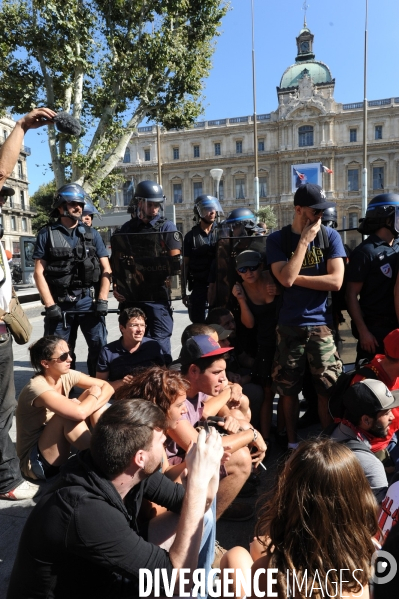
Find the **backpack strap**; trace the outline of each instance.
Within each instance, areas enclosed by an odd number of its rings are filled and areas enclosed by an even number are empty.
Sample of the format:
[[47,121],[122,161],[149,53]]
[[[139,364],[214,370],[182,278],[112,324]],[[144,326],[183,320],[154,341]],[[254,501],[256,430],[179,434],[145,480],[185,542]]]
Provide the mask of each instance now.
[[325,249],[326,251],[329,247],[329,241],[327,229],[322,223],[321,226],[318,232],[317,236],[318,240],[318,244],[324,255],[325,255]]

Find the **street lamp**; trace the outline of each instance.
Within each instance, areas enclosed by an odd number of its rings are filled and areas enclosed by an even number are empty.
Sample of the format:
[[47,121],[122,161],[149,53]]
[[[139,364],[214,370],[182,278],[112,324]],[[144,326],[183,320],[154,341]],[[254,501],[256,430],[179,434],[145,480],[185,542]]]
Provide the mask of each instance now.
[[216,196],[219,201],[219,187],[221,178],[223,173],[223,169],[217,168],[210,170],[210,173],[214,182],[214,188],[216,183]]
[[254,135],[255,176],[254,177],[254,193],[255,215],[259,210],[259,189],[258,166],[258,151],[257,128],[256,98],[256,84],[255,61],[254,29],[254,0],[251,0],[252,29],[252,68],[253,90],[253,113]]

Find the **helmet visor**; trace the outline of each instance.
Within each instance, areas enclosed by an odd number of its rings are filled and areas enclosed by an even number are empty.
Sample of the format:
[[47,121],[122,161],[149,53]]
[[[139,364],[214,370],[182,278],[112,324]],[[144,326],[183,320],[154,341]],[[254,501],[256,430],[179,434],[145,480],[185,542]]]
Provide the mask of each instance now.
[[224,214],[221,206],[219,202],[216,198],[210,198],[208,199],[203,199],[197,202],[196,205],[200,218],[205,218],[213,213],[218,213],[219,215]]
[[399,206],[397,206],[395,207],[394,220],[394,228],[398,234],[399,232]]
[[164,199],[160,200],[153,200],[142,198],[140,198],[138,202],[138,213],[139,217],[145,220],[151,220],[155,218],[159,214],[160,210],[163,210]]

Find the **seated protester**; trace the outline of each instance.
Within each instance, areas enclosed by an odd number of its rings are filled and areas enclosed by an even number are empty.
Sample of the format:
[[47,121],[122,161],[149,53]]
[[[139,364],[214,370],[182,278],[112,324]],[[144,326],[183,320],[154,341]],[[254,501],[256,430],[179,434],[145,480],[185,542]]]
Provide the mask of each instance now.
[[399,406],[399,390],[392,393],[383,382],[371,379],[365,379],[349,387],[345,392],[342,399],[345,410],[343,418],[330,435],[332,439],[345,444],[355,453],[363,468],[372,490],[378,502],[381,503],[386,493],[388,486],[387,478],[382,462],[372,453],[369,439],[370,435],[384,440],[387,436],[390,424],[394,418],[391,409]]
[[[20,460],[21,470],[26,477],[35,479],[44,480],[57,474],[61,465],[67,462],[72,446],[78,450],[88,449],[92,437],[85,419],[90,418],[91,424],[95,424],[113,393],[112,387],[107,383],[71,369],[72,358],[66,341],[56,336],[48,336],[40,339],[29,347],[31,363],[36,373],[20,393],[16,413],[17,443],[17,453]],[[69,393],[74,386],[85,390],[78,399],[69,399]]]
[[[385,354],[378,354],[371,360],[370,364],[365,364],[362,368],[371,369],[377,375],[378,379],[384,383],[390,391],[399,390],[399,329],[395,329],[386,336],[383,341]],[[393,419],[389,426],[388,434],[385,438],[377,437],[369,434],[368,438],[371,447],[371,451],[384,463],[387,473],[392,473],[394,470],[399,471],[399,446],[398,442],[399,420],[399,408],[392,408]],[[365,379],[360,373],[353,377],[351,385]]]
[[[233,409],[240,411],[241,415],[237,412],[230,414],[225,410],[223,416],[232,415],[238,418],[243,418],[250,422],[251,420],[251,411],[249,405],[249,400],[247,396],[243,394],[241,385],[235,382],[231,382],[227,377],[222,386],[219,393],[230,387],[230,397],[225,406],[230,410]],[[224,329],[218,325],[195,324],[187,325],[181,336],[181,344],[184,345],[188,339],[198,335],[207,335],[213,338],[222,347],[227,347],[227,345],[222,345],[217,330],[228,333],[232,332]],[[231,347],[225,355],[225,358],[228,364],[235,349]],[[179,357],[175,362],[179,362]]]
[[[376,549],[373,537],[378,532],[377,507],[361,467],[352,453],[345,447],[326,439],[311,439],[301,443],[285,464],[273,492],[262,506],[250,552],[242,547],[235,547],[222,556],[220,577],[224,584],[229,584],[231,596],[244,598],[243,585],[238,586],[235,569],[241,569],[248,585],[247,572],[256,583],[248,588],[247,599],[253,599],[257,597],[304,598],[321,599],[325,597],[369,599],[369,581],[372,575],[371,561]],[[221,592],[222,597],[227,597],[226,586]],[[391,599],[397,594],[385,595]]]
[[[181,373],[190,385],[187,394],[187,403],[188,413],[182,416],[175,429],[168,431],[172,441],[167,441],[166,450],[170,464],[180,464],[184,459],[185,453],[191,442],[195,442],[199,433],[193,428],[201,421],[211,416],[222,414],[231,395],[230,387],[219,393],[226,379],[225,371],[226,363],[224,356],[227,350],[220,347],[213,338],[205,335],[198,335],[187,340],[182,348],[180,356]],[[222,479],[217,497],[217,519],[225,512],[239,492],[250,475],[252,462],[256,466],[264,459],[266,447],[262,437],[246,420],[233,418],[227,408],[227,415],[220,425],[228,434],[222,438],[223,446],[231,452],[231,457],[224,467],[228,476]],[[224,518],[238,521],[248,519],[254,514],[245,504],[237,504],[224,514]],[[255,453],[250,454],[248,447],[254,448]],[[252,489],[251,494],[256,492]]]
[[97,365],[96,378],[109,381],[114,390],[131,381],[133,372],[139,368],[145,368],[155,365],[164,365],[164,359],[161,348],[158,342],[144,336],[146,325],[146,316],[141,309],[132,307],[122,310],[118,317],[119,327],[122,337],[116,341],[109,343],[102,348]]
[[[199,434],[197,442],[186,455],[187,481],[186,492],[182,485],[173,483],[158,470],[162,458],[166,420],[162,410],[148,401],[136,400],[124,400],[115,403],[104,412],[93,431],[90,448],[69,461],[55,487],[47,491],[30,515],[22,533],[7,595],[8,599],[30,599],[50,596],[56,599],[101,599],[139,597],[139,573],[142,568],[148,569],[153,573],[163,567],[170,582],[173,568],[177,570],[177,581],[182,568],[188,568],[191,573],[197,568],[202,533],[210,535],[211,531],[204,527],[204,514],[213,501],[218,488],[220,462],[223,452],[220,436],[213,430],[207,439],[205,431]],[[151,520],[146,527],[139,527],[136,518],[143,498],[155,501],[167,508],[169,512]],[[166,594],[161,576],[161,594]]]
[[261,385],[264,390],[264,399],[261,410],[261,431],[267,444],[269,440],[272,421],[274,392],[272,390],[271,370],[276,349],[276,331],[278,307],[278,297],[279,291],[270,272],[261,270],[262,258],[260,253],[251,250],[247,250],[238,255],[236,260],[237,272],[242,280],[241,284],[237,282],[232,289],[232,293],[236,298],[239,304],[242,324],[249,329],[257,328],[257,352],[252,371],[252,381]]
[[210,326],[218,325],[231,332],[229,338],[230,346],[234,349],[230,352],[226,374],[229,380],[242,386],[244,393],[249,399],[251,410],[251,422],[255,428],[261,428],[261,410],[264,399],[264,392],[262,386],[253,381],[251,373],[254,363],[254,359],[243,350],[236,336],[236,325],[233,314],[227,308],[215,308],[208,313],[207,322]]

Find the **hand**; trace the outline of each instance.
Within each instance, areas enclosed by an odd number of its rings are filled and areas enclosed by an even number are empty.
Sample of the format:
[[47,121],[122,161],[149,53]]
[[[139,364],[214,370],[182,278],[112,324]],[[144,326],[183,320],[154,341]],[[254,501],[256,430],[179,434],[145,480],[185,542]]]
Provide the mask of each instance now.
[[106,300],[98,299],[96,302],[95,307],[96,313],[101,316],[106,316],[108,312],[108,301]]
[[273,296],[277,295],[277,288],[276,284],[272,283],[266,285],[266,290],[267,294]]
[[127,376],[123,377],[122,382],[125,386],[125,384],[129,384],[133,383],[134,379],[133,375],[125,375]]
[[46,317],[52,320],[56,320],[61,321],[62,319],[62,312],[61,307],[56,304],[52,304],[54,305],[45,308],[45,313]]
[[231,383],[235,383],[240,384],[241,380],[241,375],[231,372],[226,372],[228,379]]
[[232,454],[231,449],[233,449],[229,446],[224,446],[224,452],[221,460],[221,464],[224,464],[230,460]]
[[241,404],[242,392],[242,388],[239,384],[235,383],[234,382],[231,386],[231,394],[230,399],[227,403],[229,408],[239,408]]
[[321,223],[321,219],[319,219],[314,223],[310,223],[312,222],[308,219],[306,224],[301,234],[301,239],[305,241],[307,245],[313,241],[317,235],[317,234],[320,229]]
[[220,462],[224,452],[220,434],[211,426],[211,431],[207,438],[206,430],[202,429],[198,435],[197,443],[190,445],[185,457],[186,467],[187,467],[189,484],[195,485],[195,488],[202,489],[206,488],[213,477],[219,472]]
[[57,113],[52,110],[48,108],[38,108],[33,110],[18,121],[25,133],[30,129],[35,129],[53,123],[53,120]]
[[366,328],[366,331],[361,333],[359,331],[359,339],[361,347],[361,348],[370,353],[374,355],[375,355],[377,350],[378,344],[378,342],[374,335],[368,330]]
[[221,423],[221,426],[230,434],[235,434],[239,432],[240,428],[241,428],[240,423],[237,419],[232,416],[226,416],[225,419],[224,423]]
[[236,298],[239,302],[242,301],[246,301],[246,297],[243,289],[240,283],[236,283],[233,287],[232,289],[232,293]]
[[113,294],[114,296],[117,301],[122,303],[126,301],[126,298],[115,289],[115,287],[114,285]]
[[256,448],[257,452],[251,453],[251,458],[254,465],[256,467],[262,462],[266,454],[267,446],[261,434],[257,430],[257,439],[252,442],[252,446]]

